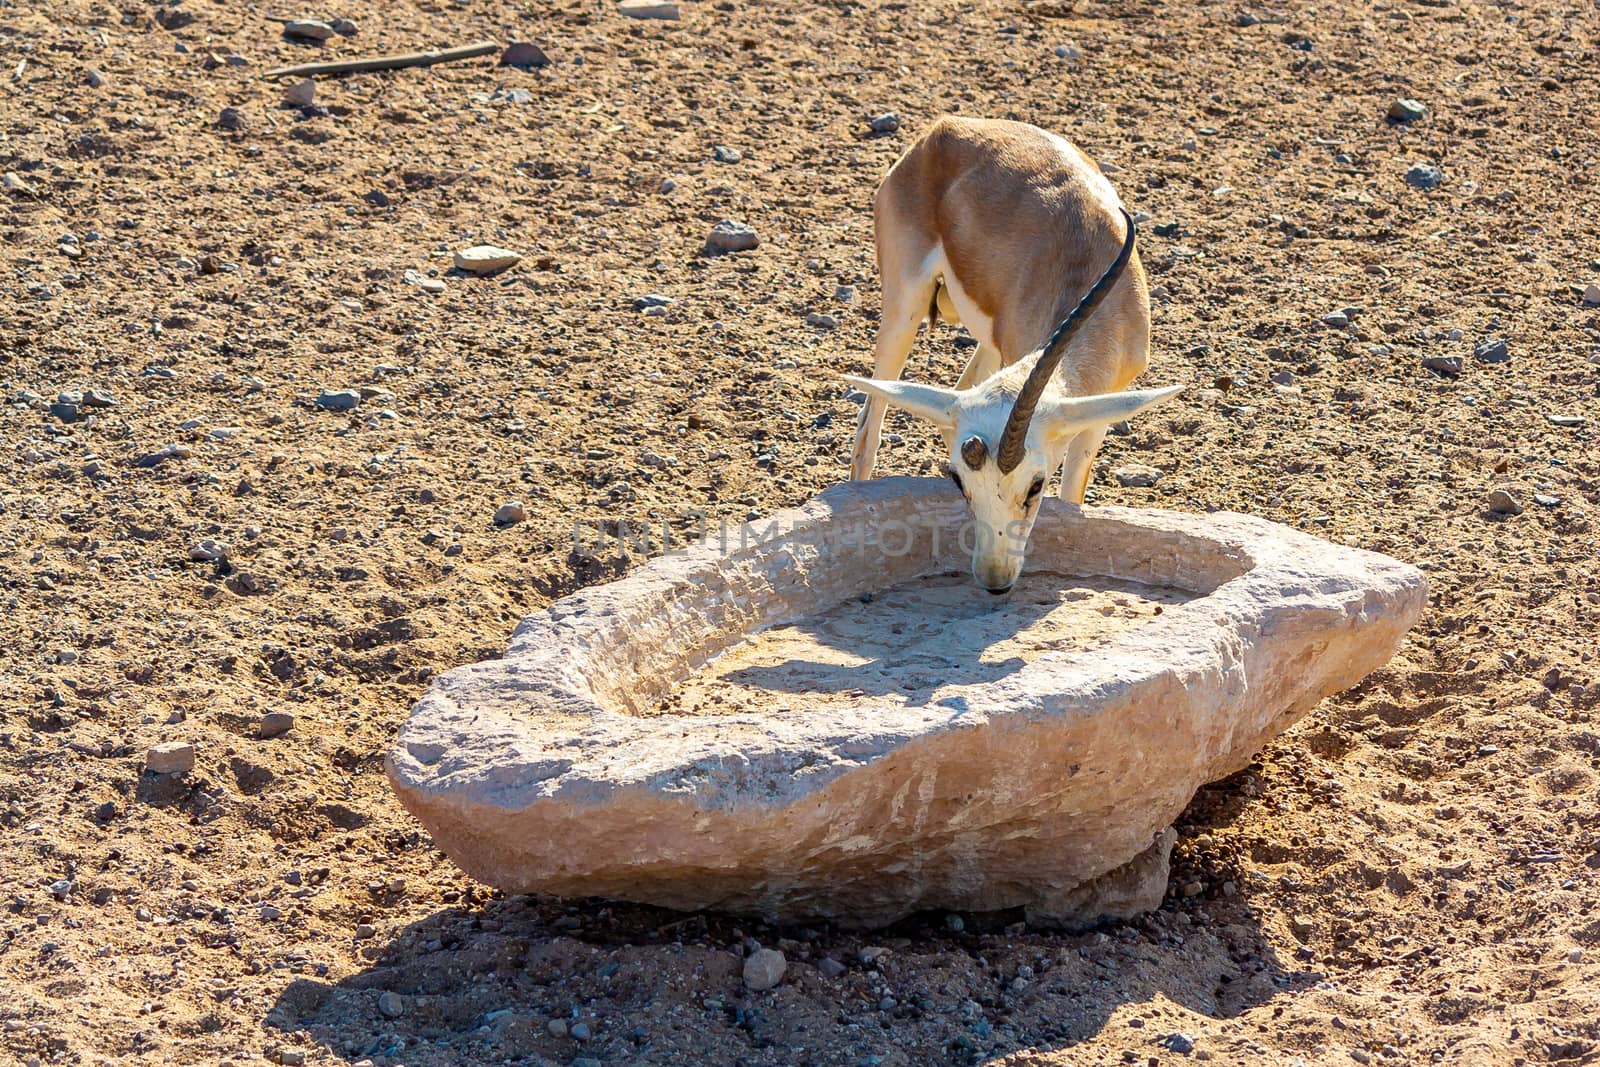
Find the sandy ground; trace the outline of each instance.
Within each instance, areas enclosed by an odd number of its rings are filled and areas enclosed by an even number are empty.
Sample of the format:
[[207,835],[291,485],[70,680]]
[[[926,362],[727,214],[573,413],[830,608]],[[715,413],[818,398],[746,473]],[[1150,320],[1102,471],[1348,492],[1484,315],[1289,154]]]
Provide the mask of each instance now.
[[[624,21],[605,3],[525,6],[412,0],[270,14],[348,16],[358,30],[317,47],[292,43],[251,4],[0,3],[0,350],[5,488],[0,500],[0,1057],[26,1063],[722,1064],[1589,1063],[1600,1061],[1600,729],[1597,388],[1600,316],[1579,294],[1600,277],[1597,18],[1593,3],[1333,0],[1268,8],[1135,0],[686,4],[680,23]],[[499,653],[517,619],[578,586],[608,579],[647,553],[572,544],[573,526],[747,517],[797,503],[844,475],[855,409],[837,375],[867,368],[877,302],[868,209],[873,183],[920,128],[942,111],[1029,119],[1072,137],[1104,164],[1143,228],[1156,297],[1152,383],[1194,388],[1107,442],[1091,499],[1192,510],[1241,509],[1428,567],[1434,606],[1390,668],[1313,712],[1240,775],[1204,790],[1182,822],[1169,903],[1142,922],[1077,936],[1030,933],[1000,917],[926,917],[869,937],[588,903],[500,897],[457,873],[390,797],[380,759],[410,703],[437,671]],[[496,69],[492,59],[319,82],[315,108],[286,108],[270,66],[478,40],[537,40],[553,61],[541,70]],[[880,472],[932,470],[935,435],[892,415]],[[745,994],[738,957],[755,941],[786,951],[790,973],[772,994]],[[966,353],[947,325],[920,340],[911,375],[952,382]],[[523,252],[521,264],[491,279],[453,275],[450,252],[484,240]],[[727,217],[758,229],[756,251],[702,257],[709,227]],[[143,775],[147,748],[192,742],[199,763],[180,779]],[[1164,472],[1154,489],[1122,489],[1104,470],[1133,461]],[[322,390],[361,390],[353,411],[319,409]],[[1385,121],[1397,96],[1425,104],[1421,121]],[[528,521],[500,529],[491,516],[515,498]],[[287,711],[293,729],[262,739],[263,714]],[[1407,185],[1413,164],[1437,165],[1437,188]],[[1488,510],[1496,487],[1520,498],[1521,515]],[[894,110],[901,131],[874,136],[866,120]],[[658,316],[633,309],[647,293],[673,299]],[[226,545],[222,560],[191,558],[205,539]],[[1421,362],[1461,357],[1455,379]],[[1503,361],[1472,353],[1503,338]]]
[[1123,581],[1042,572],[1035,567],[1004,600],[977,596],[970,572],[927,576],[846,602],[798,622],[768,628],[729,649],[678,685],[656,711],[661,714],[805,713],[854,709],[867,696],[901,707],[954,702],[1042,657],[1080,654],[1107,646],[1117,635],[1155,616],[1159,610],[1194,599],[1196,593]]

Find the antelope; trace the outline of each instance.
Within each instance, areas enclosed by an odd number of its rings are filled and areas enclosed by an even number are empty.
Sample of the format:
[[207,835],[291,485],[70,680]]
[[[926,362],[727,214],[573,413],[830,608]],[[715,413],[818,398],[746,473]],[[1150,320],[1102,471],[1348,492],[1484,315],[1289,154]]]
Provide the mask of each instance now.
[[[851,466],[852,480],[871,477],[887,405],[892,405],[936,424],[949,454],[946,472],[965,496],[974,518],[972,572],[978,583],[996,596],[1009,592],[1020,573],[1047,478],[1060,468],[1059,498],[1082,505],[1096,452],[1109,426],[1173,396],[1182,388],[1122,391],[1148,364],[1149,305],[1146,276],[1135,249],[1135,227],[1104,174],[1068,140],[1021,122],[943,116],[905,152],[878,186],[874,199],[875,240],[883,292],[872,379],[845,377],[868,396],[859,416]],[[941,313],[951,324],[964,324],[978,345],[953,389],[899,380],[923,318],[935,325]]]

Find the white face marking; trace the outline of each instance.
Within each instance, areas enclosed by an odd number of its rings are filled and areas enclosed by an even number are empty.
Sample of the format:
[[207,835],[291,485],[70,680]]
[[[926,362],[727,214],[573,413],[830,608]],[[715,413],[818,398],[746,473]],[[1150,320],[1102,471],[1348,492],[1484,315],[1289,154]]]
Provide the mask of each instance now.
[[[1134,413],[1172,397],[1181,389],[1173,388],[1078,397],[1047,394],[1039,403],[1027,433],[1023,458],[1011,472],[1001,473],[996,458],[1015,397],[1015,390],[1032,366],[1026,360],[969,389],[960,391],[906,382],[847,378],[851,383],[939,426],[951,442],[946,468],[966,496],[974,521],[973,577],[990,592],[1005,593],[1014,583],[1022,568],[1029,539],[1047,480],[1060,464],[1065,447],[1077,432],[1130,418]],[[963,456],[963,444],[974,435],[984,441],[985,460],[974,470]]]
[[[1016,469],[1002,474],[995,458],[1010,409],[1009,398],[1002,394],[997,402],[956,404],[953,444],[946,469],[968,500],[974,521],[972,573],[978,583],[995,594],[1008,591],[1020,575],[1032,529],[1051,469],[1060,463],[1059,449],[1052,455],[1039,445],[1035,428],[1030,428],[1029,447]],[[977,470],[969,466],[962,454],[962,443],[974,435],[985,441],[987,457]],[[982,394],[982,386],[967,393]]]

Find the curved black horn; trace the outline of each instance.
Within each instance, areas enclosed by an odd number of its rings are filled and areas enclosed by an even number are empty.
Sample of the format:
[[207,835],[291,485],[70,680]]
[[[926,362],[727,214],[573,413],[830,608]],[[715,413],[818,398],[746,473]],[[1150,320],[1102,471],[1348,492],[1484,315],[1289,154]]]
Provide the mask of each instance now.
[[1064,355],[1067,344],[1088,315],[1118,280],[1132,255],[1135,243],[1135,223],[1125,209],[1120,209],[1126,225],[1126,236],[1118,256],[1091,288],[1055,329],[1044,345],[1038,359],[1021,389],[1006,423],[997,452],[997,465],[1002,473],[1008,473],[1018,466],[1024,454],[1027,432],[1039,400]]

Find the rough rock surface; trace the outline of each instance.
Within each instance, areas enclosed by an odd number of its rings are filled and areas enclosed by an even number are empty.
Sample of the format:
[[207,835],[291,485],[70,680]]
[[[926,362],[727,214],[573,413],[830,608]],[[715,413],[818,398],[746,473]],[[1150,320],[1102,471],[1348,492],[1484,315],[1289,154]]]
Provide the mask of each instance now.
[[445,851],[473,876],[505,888],[876,926],[924,909],[983,911],[1023,906],[1036,921],[1064,921],[1156,903],[1150,871],[1119,876],[1101,901],[1077,889],[1143,855],[1165,872],[1164,833],[1200,785],[1244,767],[1263,744],[1330,693],[1346,688],[1386,662],[1423,609],[1427,588],[1419,570],[1380,555],[1338,546],[1256,518],[1048,504],[1033,539],[1028,572],[1110,576],[1201,593],[1088,653],[1047,653],[960,701],[899,705],[865,692],[857,705],[831,714],[650,715],[685,676],[754,631],[929,572],[965,568],[958,537],[965,505],[942,480],[896,478],[838,486],[751,531],[656,560],[623,580],[574,594],[520,624],[505,658],[446,672],[416,706],[387,762],[392,785]]

